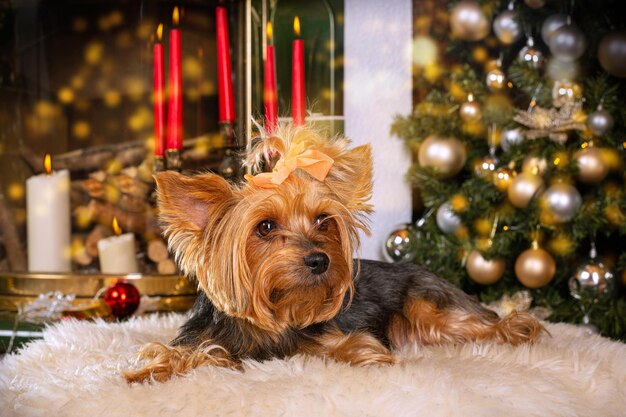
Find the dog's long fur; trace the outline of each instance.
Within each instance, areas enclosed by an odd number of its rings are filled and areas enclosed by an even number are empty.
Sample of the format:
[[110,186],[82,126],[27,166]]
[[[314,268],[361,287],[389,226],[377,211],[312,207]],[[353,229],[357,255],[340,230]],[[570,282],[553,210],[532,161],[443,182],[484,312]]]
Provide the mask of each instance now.
[[212,173],[189,178],[173,172],[157,174],[160,215],[169,245],[184,273],[198,280],[201,290],[190,317],[170,345],[150,344],[141,353],[148,362],[142,369],[126,372],[127,381],[166,380],[173,375],[181,375],[202,364],[236,367],[246,358],[262,360],[274,357],[286,357],[299,353],[318,355],[357,365],[394,362],[391,350],[409,343],[436,344],[488,340],[517,344],[536,340],[544,328],[529,314],[514,314],[502,320],[459,289],[420,266],[408,263],[394,264],[353,260],[352,255],[359,245],[359,230],[368,232],[367,217],[372,209],[368,202],[372,191],[372,164],[370,146],[349,148],[350,141],[341,137],[328,139],[309,129],[287,127],[259,142],[246,161],[258,167],[262,161],[275,161],[283,168],[300,157],[311,163],[309,149],[334,162],[325,177],[320,180],[304,169],[294,168],[280,184],[262,185],[253,178],[234,186]]

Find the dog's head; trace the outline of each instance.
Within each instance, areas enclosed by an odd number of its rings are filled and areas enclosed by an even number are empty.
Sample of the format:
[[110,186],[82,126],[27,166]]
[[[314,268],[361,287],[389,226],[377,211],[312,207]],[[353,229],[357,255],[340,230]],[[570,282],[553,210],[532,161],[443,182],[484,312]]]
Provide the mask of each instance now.
[[368,231],[367,216],[371,211],[372,167],[370,146],[362,146],[349,149],[350,140],[340,137],[328,139],[307,128],[283,127],[270,137],[260,140],[248,156],[247,163],[256,169],[262,160],[275,162],[272,172],[246,176],[246,181],[234,186],[213,173],[187,177],[175,172],[165,172],[156,175],[160,216],[169,245],[183,273],[196,277],[208,297],[217,308],[229,315],[246,319],[266,331],[279,332],[290,326],[301,327],[330,319],[337,314],[347,293],[353,290],[353,252],[359,245],[358,230]]

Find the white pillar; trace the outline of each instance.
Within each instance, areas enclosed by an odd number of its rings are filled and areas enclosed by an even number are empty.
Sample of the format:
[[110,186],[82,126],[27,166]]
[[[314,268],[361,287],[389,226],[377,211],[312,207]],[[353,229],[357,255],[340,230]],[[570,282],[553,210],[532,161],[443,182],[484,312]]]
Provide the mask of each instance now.
[[395,114],[407,115],[412,108],[411,48],[412,32],[412,11],[411,0],[393,0],[379,1],[345,0],[344,101],[345,133],[356,145],[371,143],[373,148],[374,164],[374,189],[372,201],[375,211],[371,219],[371,236],[362,236],[361,258],[382,260],[383,242],[394,226],[411,221],[411,187],[405,178],[410,165],[411,159],[403,141],[390,135],[390,127]]

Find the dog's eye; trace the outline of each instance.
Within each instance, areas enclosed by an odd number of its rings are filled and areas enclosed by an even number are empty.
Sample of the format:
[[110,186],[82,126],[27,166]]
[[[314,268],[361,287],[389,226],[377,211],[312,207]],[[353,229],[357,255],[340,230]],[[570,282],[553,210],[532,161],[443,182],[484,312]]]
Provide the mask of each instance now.
[[278,224],[273,220],[269,219],[265,219],[257,224],[256,228],[258,236],[265,237],[269,235],[269,234],[278,229]]
[[315,224],[318,230],[324,231],[328,229],[328,225],[329,223],[328,221],[329,215],[325,213],[321,213],[317,218],[316,217]]

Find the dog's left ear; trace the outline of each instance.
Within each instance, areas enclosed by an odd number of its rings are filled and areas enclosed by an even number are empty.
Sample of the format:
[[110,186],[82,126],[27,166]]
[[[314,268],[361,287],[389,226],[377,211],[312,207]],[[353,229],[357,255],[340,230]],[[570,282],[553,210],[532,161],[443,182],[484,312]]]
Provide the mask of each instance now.
[[369,214],[372,210],[372,206],[367,203],[371,198],[372,190],[373,166],[372,159],[371,144],[356,147],[350,150],[337,155],[333,155],[334,163],[325,180],[330,188],[334,191],[345,206],[352,212],[362,212],[362,214]]

